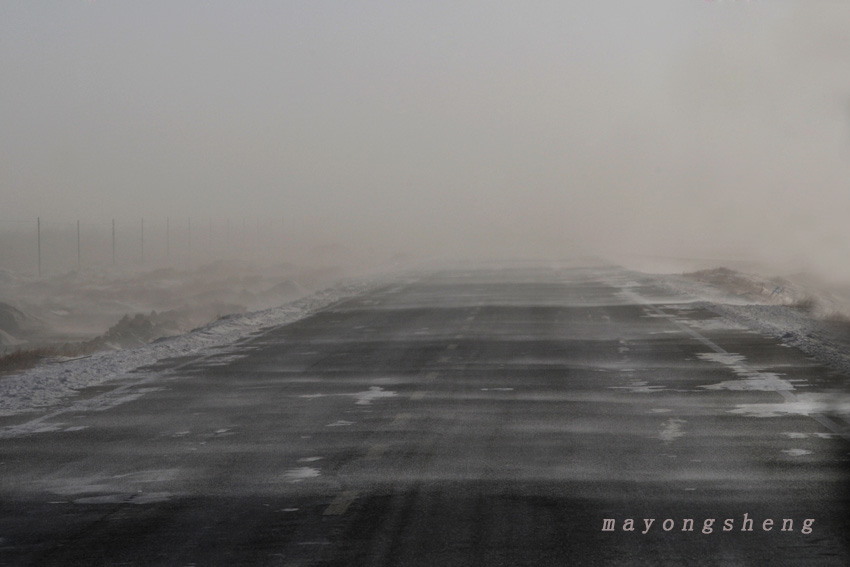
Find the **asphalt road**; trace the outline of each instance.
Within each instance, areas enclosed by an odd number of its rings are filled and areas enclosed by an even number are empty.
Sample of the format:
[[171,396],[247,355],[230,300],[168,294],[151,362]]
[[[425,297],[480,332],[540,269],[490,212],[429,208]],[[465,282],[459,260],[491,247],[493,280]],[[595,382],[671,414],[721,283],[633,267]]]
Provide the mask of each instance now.
[[[781,404],[797,404],[801,392],[830,392],[847,380],[773,339],[730,324],[635,275],[612,267],[470,268],[429,273],[341,302],[289,326],[265,330],[251,339],[205,358],[163,361],[122,381],[81,393],[81,398],[95,400],[121,387],[122,403],[86,411],[72,409],[39,424],[40,432],[0,437],[0,565],[327,565],[479,566],[548,565],[850,565],[847,422],[835,417],[786,413]],[[31,416],[0,419],[6,430]]]

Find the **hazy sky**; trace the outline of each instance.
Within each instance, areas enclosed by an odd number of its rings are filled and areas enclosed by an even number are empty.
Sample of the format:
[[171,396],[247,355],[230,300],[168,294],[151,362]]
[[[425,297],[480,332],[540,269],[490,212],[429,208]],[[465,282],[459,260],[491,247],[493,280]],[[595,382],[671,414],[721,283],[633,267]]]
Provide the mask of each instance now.
[[288,2],[63,0],[3,2],[0,11],[0,220],[43,218],[64,220],[154,217],[260,217],[312,223],[341,238],[361,233],[392,242],[515,242],[530,246],[589,247],[698,254],[751,253],[805,261],[816,248],[822,264],[850,258],[850,8],[846,2],[659,0],[556,1]]

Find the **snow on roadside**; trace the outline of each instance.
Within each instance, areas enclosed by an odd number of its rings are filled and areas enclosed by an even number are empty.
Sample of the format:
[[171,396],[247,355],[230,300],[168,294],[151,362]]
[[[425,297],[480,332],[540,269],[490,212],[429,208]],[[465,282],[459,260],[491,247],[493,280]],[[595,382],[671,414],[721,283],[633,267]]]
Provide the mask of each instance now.
[[303,318],[344,298],[360,294],[375,286],[375,281],[357,281],[340,284],[278,307],[250,313],[225,317],[185,334],[161,340],[140,347],[124,350],[100,352],[88,357],[38,367],[25,372],[0,379],[0,417],[44,409],[56,405],[79,390],[123,377],[137,368],[153,364],[160,360],[174,357],[192,355],[202,356],[211,348],[229,344],[252,335],[261,329],[288,324]]
[[[726,321],[732,324],[742,325],[766,335],[777,338],[785,344],[797,348],[814,359],[850,377],[850,336],[845,332],[837,331],[835,325],[788,305],[770,302],[771,297],[745,296],[726,292],[720,287],[678,276],[666,275],[652,275],[654,283],[674,293],[692,297],[698,301],[693,305],[705,308],[719,315]],[[826,293],[821,295],[816,289],[806,289],[805,295],[825,304],[834,304],[835,299]]]

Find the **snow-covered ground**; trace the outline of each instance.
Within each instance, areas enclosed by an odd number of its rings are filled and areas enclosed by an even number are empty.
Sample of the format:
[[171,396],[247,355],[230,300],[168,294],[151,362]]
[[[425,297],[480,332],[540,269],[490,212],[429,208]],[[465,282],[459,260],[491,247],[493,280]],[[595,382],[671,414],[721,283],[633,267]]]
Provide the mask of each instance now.
[[40,366],[25,372],[0,379],[0,416],[50,408],[75,395],[79,390],[123,377],[135,369],[169,358],[190,355],[202,357],[208,354],[221,354],[219,347],[259,333],[264,329],[294,322],[344,298],[362,293],[377,284],[369,279],[341,283],[284,305],[260,311],[226,316],[183,335],[166,338],[144,346],[123,350],[98,352],[88,357]]
[[220,316],[264,309],[297,299],[328,286],[340,278],[356,276],[359,271],[341,264],[309,265],[288,263],[268,264],[232,260],[215,262],[190,269],[168,268],[148,269],[126,267],[118,269],[87,269],[39,277],[0,269],[0,354],[20,349],[69,345],[68,351],[88,354],[95,350],[136,346],[164,336],[176,335],[205,324]]

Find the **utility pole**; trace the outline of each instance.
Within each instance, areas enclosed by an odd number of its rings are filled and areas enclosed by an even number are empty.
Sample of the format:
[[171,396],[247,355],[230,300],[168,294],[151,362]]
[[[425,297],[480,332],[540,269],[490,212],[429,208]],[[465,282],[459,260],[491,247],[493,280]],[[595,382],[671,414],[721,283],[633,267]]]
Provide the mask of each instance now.
[[166,222],[166,259],[168,264],[170,265],[170,219],[171,218],[167,217]]
[[142,217],[141,222],[141,235],[140,244],[141,258],[141,262],[143,265],[145,260],[144,253],[144,220]]
[[191,254],[192,250],[191,229],[191,218],[187,218],[187,223],[188,231],[187,229],[188,239],[188,244],[187,265],[191,268]]
[[114,269],[116,262],[115,229],[115,219],[112,219],[112,263]]
[[37,219],[37,233],[38,255],[38,276],[41,277],[42,273],[42,268],[41,247],[41,232],[40,227],[41,225],[40,220],[40,216]]
[[77,220],[77,252],[78,268],[78,272],[81,268],[81,258],[80,235],[80,222],[81,221]]
[[228,217],[226,220],[226,241],[225,245],[226,249],[226,252],[229,256],[232,250],[231,239],[230,219]]

